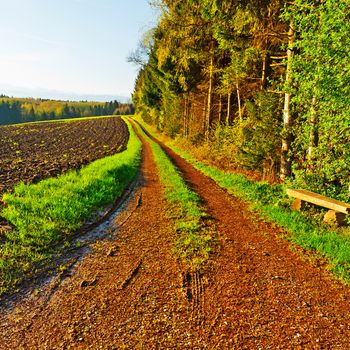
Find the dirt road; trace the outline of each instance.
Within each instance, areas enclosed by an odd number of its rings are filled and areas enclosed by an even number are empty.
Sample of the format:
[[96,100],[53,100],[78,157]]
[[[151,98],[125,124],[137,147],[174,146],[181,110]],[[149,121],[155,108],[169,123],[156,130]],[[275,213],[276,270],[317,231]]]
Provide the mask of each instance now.
[[116,239],[95,244],[95,250],[72,270],[67,272],[60,284],[52,283],[0,316],[0,349],[210,349],[350,349],[350,289],[335,281],[325,270],[324,266],[309,262],[303,253],[280,238],[281,231],[253,216],[241,201],[231,197],[211,180],[201,174],[170,150],[166,150],[193,189],[198,192],[218,226],[221,238],[221,249],[205,272],[193,274],[188,273],[172,254],[174,235],[171,222],[163,215],[167,205],[162,199],[162,189],[148,143],[144,143],[142,170],[143,184],[136,192],[126,211],[121,214],[110,228]]

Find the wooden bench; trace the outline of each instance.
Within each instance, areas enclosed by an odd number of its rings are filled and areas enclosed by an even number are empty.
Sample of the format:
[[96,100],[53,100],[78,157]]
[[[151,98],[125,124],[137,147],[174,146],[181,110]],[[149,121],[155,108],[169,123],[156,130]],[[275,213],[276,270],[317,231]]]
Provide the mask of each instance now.
[[345,218],[347,214],[350,214],[350,204],[329,198],[325,196],[309,191],[301,189],[287,189],[287,194],[292,197],[296,198],[293,204],[293,208],[297,210],[301,210],[306,202],[308,202],[329,209],[329,210],[324,217],[324,221],[330,223],[336,223],[339,225],[343,225],[345,222]]

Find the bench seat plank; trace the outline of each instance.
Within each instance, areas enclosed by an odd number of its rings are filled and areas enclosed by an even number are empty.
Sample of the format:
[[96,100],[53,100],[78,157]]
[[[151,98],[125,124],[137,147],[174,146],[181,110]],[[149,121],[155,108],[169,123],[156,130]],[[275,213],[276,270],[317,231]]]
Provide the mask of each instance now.
[[312,203],[316,205],[320,206],[340,212],[346,214],[350,214],[350,204],[329,198],[319,194],[309,191],[301,189],[287,189],[287,194],[292,197],[297,198],[304,201]]

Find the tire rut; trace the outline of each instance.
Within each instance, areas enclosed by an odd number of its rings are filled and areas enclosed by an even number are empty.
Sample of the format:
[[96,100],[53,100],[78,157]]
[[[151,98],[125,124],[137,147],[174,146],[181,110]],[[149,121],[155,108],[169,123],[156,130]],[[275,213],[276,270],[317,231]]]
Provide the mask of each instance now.
[[194,327],[202,330],[205,326],[205,299],[204,288],[205,290],[204,275],[199,271],[194,272],[182,272],[182,283],[183,293],[187,301],[190,305],[191,313],[191,321]]
[[122,282],[119,288],[119,289],[123,289],[127,288],[132,281],[136,276],[140,270],[140,267],[141,269],[143,259],[140,259],[137,263],[135,267],[130,271],[128,275]]

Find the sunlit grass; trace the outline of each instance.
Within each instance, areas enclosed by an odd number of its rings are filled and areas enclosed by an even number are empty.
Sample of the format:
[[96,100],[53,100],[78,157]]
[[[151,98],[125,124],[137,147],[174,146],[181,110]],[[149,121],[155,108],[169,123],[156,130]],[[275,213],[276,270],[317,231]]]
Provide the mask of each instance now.
[[23,279],[23,272],[33,271],[34,267],[42,263],[62,249],[62,245],[67,244],[76,231],[89,219],[93,218],[98,209],[115,201],[137,174],[141,156],[141,143],[128,123],[130,136],[127,149],[123,152],[98,160],[84,167],[80,170],[73,170],[57,177],[44,180],[36,184],[20,184],[15,187],[13,193],[5,193],[2,199],[5,205],[1,213],[4,218],[14,226],[14,230],[6,233],[2,243],[0,243],[0,295],[16,285]]

